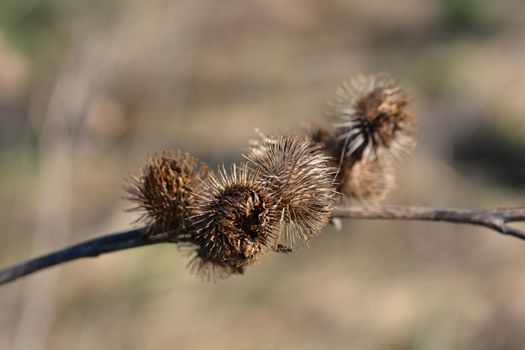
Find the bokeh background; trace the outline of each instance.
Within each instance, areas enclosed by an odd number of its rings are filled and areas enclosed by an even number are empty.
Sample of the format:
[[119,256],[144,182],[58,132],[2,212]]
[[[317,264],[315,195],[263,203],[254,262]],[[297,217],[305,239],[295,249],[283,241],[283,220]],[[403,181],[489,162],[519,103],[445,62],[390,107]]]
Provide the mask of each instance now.
[[[99,235],[127,229],[136,217],[122,210],[130,205],[121,199],[123,180],[147,155],[162,149],[184,148],[212,164],[235,162],[259,130],[299,129],[311,122],[321,123],[337,85],[358,73],[389,72],[413,95],[413,108],[420,117],[419,145],[413,156],[398,164],[398,186],[387,203],[437,206],[480,207],[523,205],[525,189],[525,20],[525,2],[520,0],[346,1],[298,0],[233,1],[197,0],[0,0],[0,267]],[[525,349],[525,243],[476,227],[434,223],[361,221],[347,221],[339,233],[329,228],[308,247],[289,255],[273,255],[241,276],[234,276],[217,284],[204,283],[187,271],[185,258],[175,247],[167,245],[137,249],[70,263],[0,287],[0,349],[32,350],[43,349],[378,349]]]

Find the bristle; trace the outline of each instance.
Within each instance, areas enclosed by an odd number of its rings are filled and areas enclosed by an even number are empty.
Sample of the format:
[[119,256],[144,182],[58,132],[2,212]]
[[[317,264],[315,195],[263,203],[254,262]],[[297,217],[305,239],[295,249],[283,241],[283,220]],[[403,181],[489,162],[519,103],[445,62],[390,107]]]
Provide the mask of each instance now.
[[352,157],[358,160],[362,158],[398,158],[402,155],[410,152],[415,145],[414,135],[416,123],[416,117],[407,110],[409,102],[407,96],[397,83],[387,76],[360,76],[354,80],[341,86],[338,91],[339,98],[334,104],[334,108],[330,115],[332,121],[337,130],[337,138],[342,142],[346,157]]
[[210,264],[214,266],[212,270],[218,270],[224,275],[225,271],[231,273],[241,273],[244,268],[256,262],[264,253],[273,240],[273,236],[279,221],[274,198],[270,192],[257,179],[257,175],[244,165],[240,167],[233,166],[229,173],[223,168],[219,169],[216,174],[212,173],[202,184],[202,190],[195,205],[195,214],[192,220],[195,230],[192,237],[192,241],[196,247],[196,271],[201,275],[207,276],[210,269]]
[[337,170],[330,166],[330,160],[319,147],[313,145],[304,138],[293,136],[274,136],[270,137],[264,137],[255,145],[249,151],[245,156],[249,163],[251,168],[258,172],[262,182],[271,190],[274,196],[278,201],[278,210],[281,214],[281,224],[275,246],[279,245],[292,248],[298,243],[304,243],[321,232],[329,219],[335,199],[337,184],[334,177]]
[[196,275],[204,281],[211,282],[216,282],[226,278],[232,274],[244,274],[244,267],[235,267],[220,263],[210,261],[204,256],[199,255],[200,252],[196,251],[193,255],[188,265],[188,270]]
[[199,180],[204,177],[207,172],[207,167],[196,158],[187,153],[177,151],[173,153],[164,152],[159,155],[155,155],[148,160],[138,175],[132,177],[127,186],[128,199],[137,205],[129,210],[143,212],[138,221],[147,225],[149,234],[167,232],[179,233],[188,227],[189,219],[193,215],[192,209],[199,184]]

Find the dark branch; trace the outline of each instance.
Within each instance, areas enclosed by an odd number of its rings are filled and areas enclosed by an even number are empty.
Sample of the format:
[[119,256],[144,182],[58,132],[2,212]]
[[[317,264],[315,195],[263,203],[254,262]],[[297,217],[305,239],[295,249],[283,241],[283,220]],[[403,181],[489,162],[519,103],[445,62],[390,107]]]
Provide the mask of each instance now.
[[413,207],[409,206],[373,206],[369,207],[353,206],[333,209],[333,217],[340,218],[363,219],[407,220],[428,221],[440,221],[483,226],[491,229],[503,234],[512,236],[525,241],[525,233],[506,224],[510,222],[525,221],[525,208],[507,208],[485,209],[466,209],[444,208]]
[[147,238],[143,234],[143,229],[134,229],[125,232],[103,236],[98,238],[80,243],[56,252],[27,261],[0,271],[0,285],[40,270],[73,260],[89,257],[96,257],[102,254],[131,248],[149,245],[164,242],[161,240],[155,240]]
[[[440,221],[483,226],[503,234],[525,240],[525,233],[508,225],[511,222],[525,221],[525,208],[470,209],[433,208],[402,206],[373,206],[369,207],[357,206],[335,208],[332,216],[336,218],[359,219],[409,220],[434,221]],[[73,260],[89,257],[95,257],[102,254],[136,247],[169,242],[164,237],[149,238],[143,234],[143,229],[135,229],[121,233],[112,234],[84,242],[64,249],[5,269],[0,272],[0,285],[7,283],[16,279],[40,270]]]

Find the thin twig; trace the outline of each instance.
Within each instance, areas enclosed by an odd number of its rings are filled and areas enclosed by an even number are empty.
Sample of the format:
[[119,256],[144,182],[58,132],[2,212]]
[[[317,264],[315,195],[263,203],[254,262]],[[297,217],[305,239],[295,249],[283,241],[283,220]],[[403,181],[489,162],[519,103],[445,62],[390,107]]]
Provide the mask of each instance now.
[[77,244],[69,247],[19,264],[0,271],[0,285],[7,283],[16,279],[40,270],[70,261],[82,258],[93,257],[106,253],[164,242],[165,241],[150,239],[143,235],[143,229],[139,228],[115,234],[111,234]]
[[420,221],[440,221],[483,226],[489,228],[502,234],[512,236],[525,241],[525,232],[519,230],[509,226],[509,222],[525,221],[525,207],[485,209],[468,209],[446,208],[436,208],[405,206],[371,206],[369,207],[355,206],[335,208],[333,212],[333,217],[340,218],[363,219],[407,220]]
[[[350,206],[335,208],[332,216],[336,218],[357,219],[413,220],[418,221],[439,221],[483,226],[502,234],[512,236],[525,241],[525,232],[509,226],[508,223],[512,222],[525,221],[525,207],[486,209],[431,208],[425,207],[398,206]],[[73,260],[89,257],[95,257],[102,254],[136,247],[169,242],[166,238],[149,238],[144,235],[144,229],[140,228],[120,233],[108,235],[81,243],[47,255],[27,261],[0,271],[0,285],[7,283],[16,279],[40,270]]]

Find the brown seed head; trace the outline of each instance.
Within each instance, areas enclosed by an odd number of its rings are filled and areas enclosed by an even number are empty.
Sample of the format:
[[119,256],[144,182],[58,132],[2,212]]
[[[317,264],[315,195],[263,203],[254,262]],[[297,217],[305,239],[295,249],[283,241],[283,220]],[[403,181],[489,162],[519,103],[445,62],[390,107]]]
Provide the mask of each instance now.
[[138,175],[132,176],[127,187],[128,199],[136,204],[130,211],[139,211],[143,213],[138,220],[147,225],[151,234],[171,231],[176,234],[185,229],[189,223],[189,219],[193,214],[192,209],[199,184],[199,179],[204,178],[208,168],[196,158],[188,153],[177,151],[173,153],[164,152],[159,155],[155,155],[148,160]]
[[416,123],[415,115],[407,111],[409,100],[399,85],[387,76],[372,76],[368,77],[360,76],[349,83],[342,84],[338,92],[339,98],[334,104],[334,109],[330,116],[336,126],[339,140],[344,141],[343,147],[346,155],[357,159],[390,157],[396,158],[405,153],[409,153],[415,145],[414,135]]
[[362,203],[371,204],[375,204],[383,201],[388,194],[395,188],[395,175],[393,166],[388,162],[377,159],[365,159],[356,162],[350,166],[345,164],[341,171],[341,180],[340,189],[343,194],[352,200],[356,200]]
[[303,138],[295,136],[263,137],[245,156],[249,163],[251,168],[258,172],[262,183],[272,191],[273,195],[278,201],[278,210],[281,214],[281,224],[276,245],[292,247],[298,242],[306,242],[312,237],[320,233],[330,217],[335,199],[337,184],[334,178],[336,170],[330,166],[330,159],[324,155],[321,149]]
[[321,128],[308,130],[308,134],[311,142],[321,147],[326,155],[330,157],[332,166],[338,168],[337,179],[339,184],[338,191],[350,199],[364,203],[373,204],[381,202],[391,191],[395,186],[395,175],[394,168],[388,159],[378,158],[365,158],[358,160],[353,157],[342,156],[343,141],[338,139],[335,135],[329,131]]
[[275,200],[270,192],[258,180],[257,173],[252,171],[244,164],[241,168],[233,166],[229,173],[223,168],[218,170],[217,174],[211,173],[207,180],[202,183],[202,190],[195,205],[195,215],[192,219],[195,230],[192,237],[192,241],[196,246],[196,254],[193,265],[198,273],[205,278],[220,278],[231,273],[242,273],[245,267],[255,263],[264,253],[273,240],[275,231],[279,223],[279,217],[275,207]]

